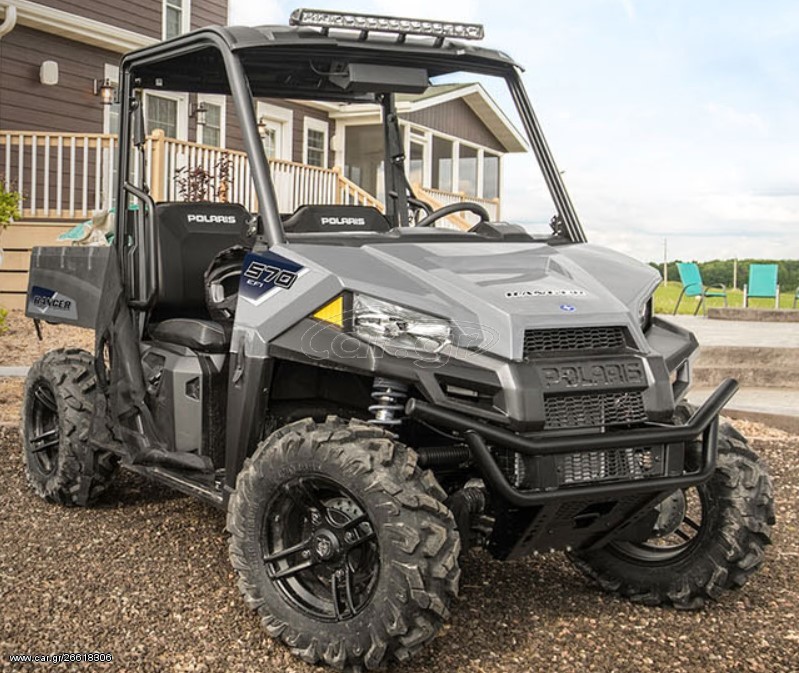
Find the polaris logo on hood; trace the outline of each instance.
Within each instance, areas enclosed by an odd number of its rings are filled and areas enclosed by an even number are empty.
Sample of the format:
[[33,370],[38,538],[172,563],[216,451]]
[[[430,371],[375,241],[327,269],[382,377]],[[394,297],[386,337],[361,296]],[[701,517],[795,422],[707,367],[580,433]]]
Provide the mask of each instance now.
[[586,291],[577,289],[536,289],[534,290],[521,290],[507,291],[505,294],[506,298],[518,298],[541,297],[580,297],[588,295]]
[[365,226],[366,222],[365,218],[355,217],[322,217],[320,219],[321,225],[326,226]]
[[195,214],[187,214],[187,222],[192,222],[210,224],[236,224],[237,221],[235,216],[231,215],[217,215]]

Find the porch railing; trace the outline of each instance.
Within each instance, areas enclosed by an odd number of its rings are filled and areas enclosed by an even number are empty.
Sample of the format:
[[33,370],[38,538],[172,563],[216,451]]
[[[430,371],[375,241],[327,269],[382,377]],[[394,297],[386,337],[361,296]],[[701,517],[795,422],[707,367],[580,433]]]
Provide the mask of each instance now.
[[[443,206],[461,202],[473,202],[483,206],[487,211],[491,217],[491,221],[498,221],[500,216],[500,203],[499,199],[487,199],[480,197],[468,195],[464,193],[455,193],[414,185],[415,190],[423,196],[428,196],[433,200]],[[467,213],[462,216],[469,221],[477,222],[477,216]]]
[[117,140],[116,136],[103,134],[43,133],[24,131],[0,131],[0,170],[6,185],[22,194],[20,209],[25,219],[71,218],[86,217],[94,211],[104,208],[109,201],[110,186],[113,182]]
[[[0,175],[7,185],[21,194],[20,209],[24,220],[86,219],[96,211],[107,209],[112,202],[118,147],[117,136],[108,134],[82,134],[0,130]],[[144,168],[135,152],[132,167],[134,181],[138,184],[143,176],[156,201],[181,200],[181,175],[185,180],[185,169],[201,168],[208,179],[208,194],[215,200],[240,203],[250,210],[257,210],[257,200],[246,153],[169,138],[160,130],[155,130],[146,142]],[[347,204],[370,205],[383,210],[383,203],[345,177],[339,168],[328,169],[277,159],[269,161],[280,212],[292,212],[301,204]],[[499,201],[423,188],[418,188],[420,195],[440,205],[466,201],[475,201],[484,205],[494,220],[499,218]]]

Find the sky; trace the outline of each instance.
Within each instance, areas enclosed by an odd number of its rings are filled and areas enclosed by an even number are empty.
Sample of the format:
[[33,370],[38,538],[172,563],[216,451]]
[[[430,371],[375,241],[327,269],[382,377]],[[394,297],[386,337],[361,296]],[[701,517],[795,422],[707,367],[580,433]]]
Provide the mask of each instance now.
[[[645,261],[662,261],[666,245],[668,259],[765,258],[799,258],[799,3],[791,0],[689,0],[534,0],[505,2],[480,0],[333,1],[315,0],[308,6],[424,18],[481,22],[486,26],[484,46],[503,50],[525,67],[524,82],[590,242],[607,245]],[[552,210],[549,200],[544,204],[537,165],[531,155],[505,157],[502,219],[522,223],[541,222]],[[231,24],[286,23],[292,9],[302,5],[271,0],[230,0]],[[490,90],[504,110],[513,106],[503,91]]]

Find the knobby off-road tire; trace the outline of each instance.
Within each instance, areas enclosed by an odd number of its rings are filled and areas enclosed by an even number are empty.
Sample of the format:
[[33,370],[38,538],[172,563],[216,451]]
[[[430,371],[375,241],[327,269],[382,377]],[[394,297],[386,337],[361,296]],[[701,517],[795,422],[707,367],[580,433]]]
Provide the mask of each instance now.
[[[446,495],[429,471],[422,472],[416,465],[416,454],[382,429],[353,420],[347,423],[330,415],[322,424],[307,418],[281,428],[262,442],[240,473],[228,507],[227,528],[230,533],[230,558],[239,575],[238,585],[249,607],[257,610],[267,631],[290,647],[293,653],[309,663],[323,662],[341,670],[380,669],[393,660],[404,661],[432,640],[449,615],[449,608],[458,591],[460,541],[451,512],[442,503]],[[344,552],[345,571],[330,571],[340,560],[320,561],[334,546],[341,550],[356,536],[353,551]],[[303,562],[316,563],[311,569],[293,572]],[[339,600],[342,582],[346,584],[348,598]],[[282,541],[277,533],[282,527],[286,535],[297,537]],[[354,564],[352,593],[349,597],[350,573]],[[319,586],[319,597],[313,596],[313,588]]]
[[48,352],[30,368],[26,381],[22,409],[22,428],[23,455],[27,479],[36,493],[46,500],[69,506],[91,504],[106,489],[116,470],[118,460],[112,452],[95,450],[88,442],[94,408],[94,396],[97,384],[93,357],[85,351],[78,349],[59,349]]
[[596,551],[572,555],[575,565],[604,589],[647,605],[670,605],[682,609],[697,609],[703,607],[707,600],[717,600],[725,590],[741,587],[764,562],[764,549],[771,541],[771,528],[775,522],[772,483],[765,466],[754,452],[749,449],[746,439],[729,424],[722,424],[719,429],[719,453],[716,471],[711,479],[697,487],[697,496],[702,505],[702,520],[692,539],[676,550],[673,556],[650,550],[632,543],[615,543]]

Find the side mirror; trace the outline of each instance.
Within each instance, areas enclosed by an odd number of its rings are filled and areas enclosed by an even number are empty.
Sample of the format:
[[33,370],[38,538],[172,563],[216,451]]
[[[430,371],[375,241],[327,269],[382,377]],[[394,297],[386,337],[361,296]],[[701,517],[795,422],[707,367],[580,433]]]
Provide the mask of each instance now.
[[146,123],[144,117],[143,107],[140,99],[134,99],[131,104],[132,126],[132,144],[138,148],[142,148],[145,144],[147,139]]

